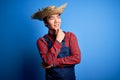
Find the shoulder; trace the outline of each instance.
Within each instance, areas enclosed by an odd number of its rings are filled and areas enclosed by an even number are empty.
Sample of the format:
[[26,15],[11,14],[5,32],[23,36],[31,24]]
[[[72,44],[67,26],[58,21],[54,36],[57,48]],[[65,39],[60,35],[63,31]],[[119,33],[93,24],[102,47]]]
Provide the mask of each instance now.
[[39,37],[37,40],[37,42],[44,41],[44,38],[43,37]]
[[47,36],[45,34],[43,37],[39,37],[36,42],[38,44],[40,44],[45,43],[46,45],[46,42],[44,38],[45,37]]
[[71,37],[69,38],[73,37],[76,37],[74,33],[72,32],[66,32],[66,36]]

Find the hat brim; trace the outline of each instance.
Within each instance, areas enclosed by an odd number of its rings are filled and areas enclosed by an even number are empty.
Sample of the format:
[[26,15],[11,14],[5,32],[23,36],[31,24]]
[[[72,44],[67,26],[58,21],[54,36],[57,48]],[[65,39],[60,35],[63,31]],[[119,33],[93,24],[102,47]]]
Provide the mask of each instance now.
[[39,11],[38,11],[32,15],[32,19],[37,19],[43,21],[44,18],[53,14],[62,14],[67,4],[66,2],[65,4],[64,4],[61,6],[60,7],[49,10],[44,10],[45,8],[43,10]]
[[32,19],[37,19],[42,21],[45,17],[55,14],[62,14],[62,12],[64,12],[59,9],[55,9],[55,10],[48,12],[41,12],[39,11],[35,13],[32,17]]

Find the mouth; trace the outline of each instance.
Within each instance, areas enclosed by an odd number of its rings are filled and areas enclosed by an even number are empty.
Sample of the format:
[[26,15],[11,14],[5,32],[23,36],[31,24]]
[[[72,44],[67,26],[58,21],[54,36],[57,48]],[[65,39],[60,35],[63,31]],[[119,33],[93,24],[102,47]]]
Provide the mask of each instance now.
[[60,27],[59,24],[57,24],[53,26],[55,27],[53,28],[58,29]]
[[57,27],[60,25],[58,24],[53,25],[56,27]]

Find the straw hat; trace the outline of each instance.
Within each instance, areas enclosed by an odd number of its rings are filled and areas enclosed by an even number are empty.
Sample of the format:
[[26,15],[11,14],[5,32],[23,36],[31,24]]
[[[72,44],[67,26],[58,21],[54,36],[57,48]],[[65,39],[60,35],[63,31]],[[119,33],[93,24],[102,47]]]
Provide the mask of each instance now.
[[49,6],[38,11],[32,15],[32,19],[37,19],[43,21],[44,18],[50,15],[55,14],[62,14],[62,13],[67,5],[67,3],[64,4],[59,7],[53,6]]

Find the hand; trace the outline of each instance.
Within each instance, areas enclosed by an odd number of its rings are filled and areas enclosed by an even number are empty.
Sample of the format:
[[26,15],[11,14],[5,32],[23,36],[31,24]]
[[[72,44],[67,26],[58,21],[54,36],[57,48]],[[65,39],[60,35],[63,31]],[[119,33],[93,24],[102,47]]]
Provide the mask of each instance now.
[[52,68],[54,66],[52,65],[46,65],[45,63],[41,63],[41,66],[46,69]]
[[57,36],[56,35],[56,40],[57,40],[61,43],[65,36],[64,32],[60,29],[59,28],[56,32]]

